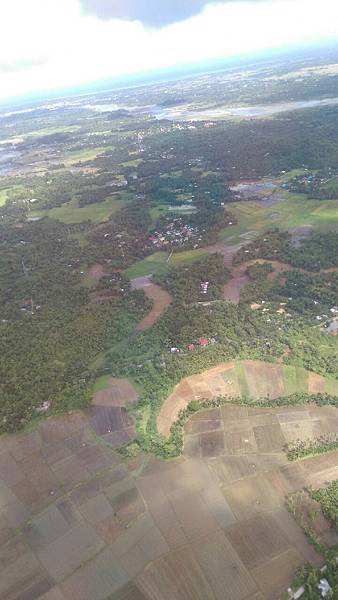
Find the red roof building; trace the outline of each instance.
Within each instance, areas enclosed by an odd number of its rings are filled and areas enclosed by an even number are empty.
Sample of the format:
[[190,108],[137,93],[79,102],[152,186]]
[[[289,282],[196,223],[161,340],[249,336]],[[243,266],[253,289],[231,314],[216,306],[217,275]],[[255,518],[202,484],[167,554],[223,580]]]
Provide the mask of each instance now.
[[207,338],[203,338],[203,337],[199,339],[199,345],[203,347],[205,347],[209,345],[209,340]]
[[188,350],[190,351],[194,351],[195,349],[195,345],[193,344],[189,344],[188,346]]

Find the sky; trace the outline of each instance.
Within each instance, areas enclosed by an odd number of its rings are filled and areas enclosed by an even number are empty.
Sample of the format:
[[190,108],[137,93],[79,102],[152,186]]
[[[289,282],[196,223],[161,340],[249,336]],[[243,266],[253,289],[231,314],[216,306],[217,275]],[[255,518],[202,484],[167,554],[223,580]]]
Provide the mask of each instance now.
[[290,45],[316,42],[338,37],[338,0],[103,0],[0,0],[0,100],[42,91],[62,89],[123,75],[266,50]]

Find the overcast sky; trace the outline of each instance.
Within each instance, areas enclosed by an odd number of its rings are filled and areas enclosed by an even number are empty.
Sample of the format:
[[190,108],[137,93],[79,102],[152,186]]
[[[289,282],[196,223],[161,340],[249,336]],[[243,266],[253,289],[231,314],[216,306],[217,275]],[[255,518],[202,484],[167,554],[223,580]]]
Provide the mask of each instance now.
[[211,2],[207,0],[0,0],[0,99],[38,91],[68,87],[119,75],[204,60],[224,57],[271,48],[338,37],[338,0],[220,0]]

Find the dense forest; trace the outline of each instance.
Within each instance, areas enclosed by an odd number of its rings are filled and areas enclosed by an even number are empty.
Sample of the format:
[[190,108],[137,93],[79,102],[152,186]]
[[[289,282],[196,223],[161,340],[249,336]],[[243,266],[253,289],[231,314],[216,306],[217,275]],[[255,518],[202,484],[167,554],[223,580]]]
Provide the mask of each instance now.
[[[172,293],[174,300],[173,304],[155,325],[147,332],[108,354],[108,365],[114,375],[131,377],[142,391],[139,403],[135,412],[138,422],[139,442],[143,448],[164,455],[175,454],[178,450],[156,433],[156,417],[164,400],[183,377],[200,372],[227,360],[249,358],[273,361],[283,356],[286,363],[297,365],[324,374],[338,376],[338,359],[335,339],[327,335],[323,344],[322,333],[308,324],[302,317],[289,319],[275,311],[268,313],[253,310],[244,302],[237,306],[220,300],[214,302],[198,302],[201,295],[201,284],[209,273],[208,279],[215,290],[215,298],[219,297],[219,287],[228,275],[218,255],[212,255],[204,261],[200,261],[189,268],[179,267],[158,279]],[[250,270],[258,279],[271,270],[265,266]],[[207,347],[200,347],[200,338],[208,342]]]
[[338,117],[336,109],[332,108],[310,109],[280,115],[274,119],[243,121],[236,123],[219,122],[213,127],[207,129],[201,124],[196,123],[196,129],[171,133],[152,140],[151,147],[153,155],[166,152],[175,157],[174,161],[179,169],[179,164],[188,164],[198,159],[200,165],[212,170],[221,169],[222,173],[231,180],[261,177],[299,168],[322,169],[336,166],[338,158]]
[[171,270],[168,274],[156,277],[154,280],[168,290],[172,295],[177,303],[185,305],[213,300],[218,300],[222,298],[222,288],[230,276],[230,272],[224,265],[224,259],[222,254],[213,254],[205,260],[197,262],[189,266],[183,266],[179,268]]
[[89,400],[94,373],[89,370],[90,363],[96,356],[127,336],[133,329],[138,320],[149,308],[149,303],[141,291],[133,291],[121,281],[109,286],[109,301],[103,304],[90,303],[90,289],[82,285],[81,267],[83,259],[81,247],[66,226],[57,221],[45,219],[36,223],[31,223],[19,228],[1,227],[0,232],[0,300],[2,308],[0,327],[2,347],[0,362],[0,431],[11,431],[21,427],[30,419],[41,412],[50,411],[54,412],[85,406]]
[[277,260],[288,263],[294,267],[314,272],[338,266],[338,233],[333,231],[329,231],[325,233],[315,232],[303,239],[299,245],[292,244],[292,236],[287,232],[281,232],[276,228],[266,232],[264,235],[239,250],[234,259],[234,264],[240,264],[255,259]]

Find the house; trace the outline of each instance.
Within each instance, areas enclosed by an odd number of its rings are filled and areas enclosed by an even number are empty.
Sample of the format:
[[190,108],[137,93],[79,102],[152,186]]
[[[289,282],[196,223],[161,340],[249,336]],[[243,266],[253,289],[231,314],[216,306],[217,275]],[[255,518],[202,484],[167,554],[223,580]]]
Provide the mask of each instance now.
[[192,343],[188,345],[188,350],[190,351],[194,351],[195,349],[195,345]]
[[30,298],[26,298],[21,301],[21,308],[23,309],[27,309],[32,307],[32,299]]
[[201,337],[199,340],[199,345],[202,347],[207,347],[209,344],[209,340],[207,338]]
[[336,336],[338,336],[338,318],[334,318],[327,328],[326,331],[330,334]]

